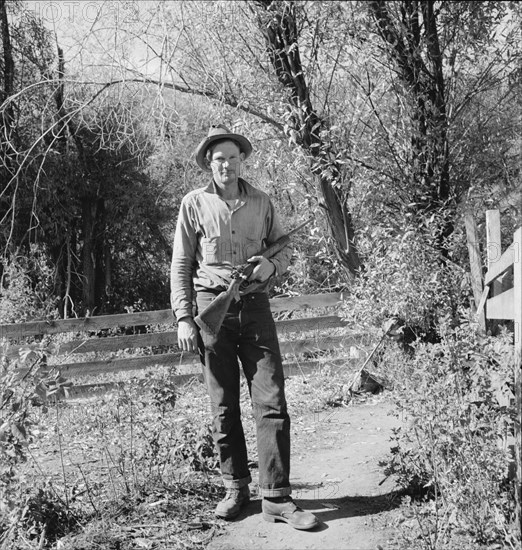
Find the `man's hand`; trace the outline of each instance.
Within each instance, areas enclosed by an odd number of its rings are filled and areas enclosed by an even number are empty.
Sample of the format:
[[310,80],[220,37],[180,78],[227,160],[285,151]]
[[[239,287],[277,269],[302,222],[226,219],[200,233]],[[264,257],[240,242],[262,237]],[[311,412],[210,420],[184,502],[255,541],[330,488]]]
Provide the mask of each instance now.
[[263,282],[270,278],[270,277],[275,271],[275,265],[269,260],[261,255],[258,256],[254,256],[246,260],[251,263],[257,263],[257,264],[248,280],[251,281],[257,280],[255,281]]
[[193,352],[197,352],[197,334],[198,334],[196,325],[192,317],[184,317],[178,321],[178,344],[179,348],[183,351]]

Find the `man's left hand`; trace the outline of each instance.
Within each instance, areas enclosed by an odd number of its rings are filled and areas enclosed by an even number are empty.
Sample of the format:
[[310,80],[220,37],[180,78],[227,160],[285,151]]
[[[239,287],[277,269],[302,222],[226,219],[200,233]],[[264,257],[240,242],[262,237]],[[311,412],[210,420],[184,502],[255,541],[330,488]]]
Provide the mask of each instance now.
[[269,260],[263,256],[254,256],[246,260],[251,263],[257,263],[257,264],[248,280],[253,281],[255,280],[260,282],[264,282],[272,276],[275,271],[275,265]]

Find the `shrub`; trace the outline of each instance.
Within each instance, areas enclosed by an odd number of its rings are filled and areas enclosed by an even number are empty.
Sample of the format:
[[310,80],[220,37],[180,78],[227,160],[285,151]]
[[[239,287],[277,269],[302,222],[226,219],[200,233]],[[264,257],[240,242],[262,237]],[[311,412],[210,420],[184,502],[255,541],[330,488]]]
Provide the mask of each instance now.
[[53,271],[41,250],[35,246],[32,246],[29,254],[25,256],[13,256],[10,262],[4,266],[2,277],[2,285],[0,297],[0,323],[6,323],[25,322],[33,319],[54,318],[58,317],[56,307],[57,299],[53,297],[52,291],[53,281]]
[[[30,487],[24,475],[22,466],[27,461],[29,444],[34,440],[34,431],[38,422],[35,407],[45,407],[46,403],[56,395],[63,392],[68,383],[59,374],[46,367],[46,354],[42,351],[34,351],[27,349],[21,351],[21,358],[13,365],[6,364],[0,374],[2,393],[0,397],[0,541],[6,544],[15,539],[17,530],[24,528],[26,536],[31,537],[51,538],[60,533],[62,524],[68,524],[70,515],[64,504],[56,501],[56,495],[52,495],[47,488]],[[15,367],[25,367],[27,371],[22,378],[19,369]]]
[[441,342],[437,344],[422,344],[417,346],[415,357],[395,376],[402,381],[397,390],[398,405],[406,420],[405,426],[395,432],[392,456],[387,472],[396,475],[399,482],[411,495],[435,498],[441,506],[434,511],[445,516],[451,524],[444,529],[458,528],[476,543],[487,544],[504,540],[507,532],[513,536],[514,488],[510,483],[508,473],[512,459],[508,442],[514,426],[515,410],[512,395],[514,370],[512,336],[504,333],[498,338],[482,336],[472,323],[466,322],[453,329],[447,317],[440,326]]
[[203,425],[199,429],[188,423],[181,426],[179,431],[176,435],[176,440],[172,442],[174,446],[173,453],[177,460],[187,465],[191,470],[207,472],[215,470],[218,465],[218,460],[215,451],[212,435],[212,431],[210,425]]
[[55,491],[49,487],[39,487],[29,496],[21,519],[24,526],[24,537],[34,538],[40,541],[54,542],[62,536],[68,533],[77,525],[77,521],[66,504],[57,498]]
[[413,227],[404,227],[404,231],[399,234],[390,229],[377,227],[371,228],[361,237],[361,248],[364,252],[364,270],[350,288],[350,299],[347,303],[345,314],[352,322],[366,326],[381,326],[388,318],[395,317],[403,320],[408,326],[415,327],[421,335],[432,332],[439,316],[455,315],[461,305],[467,301],[470,293],[469,281],[462,277],[464,271],[452,262],[444,261],[434,246],[429,231]]

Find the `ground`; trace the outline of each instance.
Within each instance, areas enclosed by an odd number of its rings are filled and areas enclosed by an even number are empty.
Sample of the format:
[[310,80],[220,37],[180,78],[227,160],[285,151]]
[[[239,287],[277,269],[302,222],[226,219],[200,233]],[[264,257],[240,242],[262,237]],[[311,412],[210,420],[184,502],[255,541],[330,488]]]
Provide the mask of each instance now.
[[389,453],[391,429],[398,425],[398,418],[393,416],[389,398],[385,393],[362,402],[355,400],[349,405],[301,417],[294,421],[292,431],[292,463],[291,480],[294,500],[302,507],[315,513],[321,523],[312,531],[298,531],[283,523],[270,524],[262,519],[260,500],[256,495],[236,520],[227,523],[224,533],[214,538],[206,548],[210,550],[242,550],[246,549],[281,550],[319,549],[324,550],[363,550],[389,548],[389,542],[395,533],[400,500],[395,493],[396,487],[391,479],[386,479],[378,463]]
[[[95,548],[126,550],[141,548],[152,550],[171,550],[179,548],[207,548],[211,550],[284,550],[318,549],[323,550],[355,550],[398,549],[394,538],[399,527],[407,526],[393,480],[386,477],[380,462],[390,455],[392,429],[399,424],[392,402],[392,393],[386,390],[377,396],[367,393],[345,399],[337,392],[327,408],[319,407],[314,414],[314,398],[319,403],[327,392],[341,387],[334,378],[315,374],[307,379],[296,377],[288,380],[289,405],[292,422],[292,450],[291,481],[294,499],[302,507],[313,512],[321,522],[313,531],[299,531],[284,523],[268,523],[262,519],[261,500],[255,492],[257,481],[255,430],[246,387],[242,397],[245,431],[252,464],[252,500],[235,521],[225,521],[214,517],[213,510],[222,490],[218,470],[210,475],[211,485],[203,485],[199,495],[190,491],[201,482],[201,472],[191,472],[187,465],[186,480],[180,486],[191,490],[183,495],[175,489],[151,488],[123,514],[106,508],[102,519],[93,521],[81,531],[70,535],[52,548],[91,550]],[[48,429],[33,451],[38,458],[38,471],[59,485],[63,467],[68,475],[68,487],[105,486],[109,498],[118,475],[118,465],[107,462],[129,447],[126,433],[118,440],[118,428],[104,432],[98,422],[108,420],[107,411],[118,416],[113,400],[92,398],[84,401],[81,407],[66,407],[61,414],[62,438],[57,441],[55,429]],[[197,427],[208,419],[208,398],[203,386],[197,384],[180,393],[169,425],[181,420]],[[80,497],[88,510],[91,502],[84,490]],[[111,456],[104,441],[110,441],[115,451]],[[145,427],[154,418],[147,412]],[[63,465],[59,448],[65,448]],[[214,495],[204,494],[212,486]]]

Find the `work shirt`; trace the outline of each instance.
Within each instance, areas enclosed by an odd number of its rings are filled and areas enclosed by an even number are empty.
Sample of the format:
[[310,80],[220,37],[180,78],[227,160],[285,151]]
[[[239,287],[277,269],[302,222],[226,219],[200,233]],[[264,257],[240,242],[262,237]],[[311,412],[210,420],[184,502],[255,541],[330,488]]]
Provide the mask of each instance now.
[[[232,268],[242,264],[285,234],[268,195],[239,178],[239,198],[234,201],[226,201],[218,194],[214,180],[205,188],[195,190],[187,194],[182,200],[175,233],[171,269],[171,305],[177,320],[187,316],[193,316],[193,291],[225,291],[231,281]],[[275,274],[279,275],[285,272],[290,262],[291,249],[287,246],[269,259],[275,266]],[[269,280],[255,286],[255,292],[267,292],[269,284]]]

